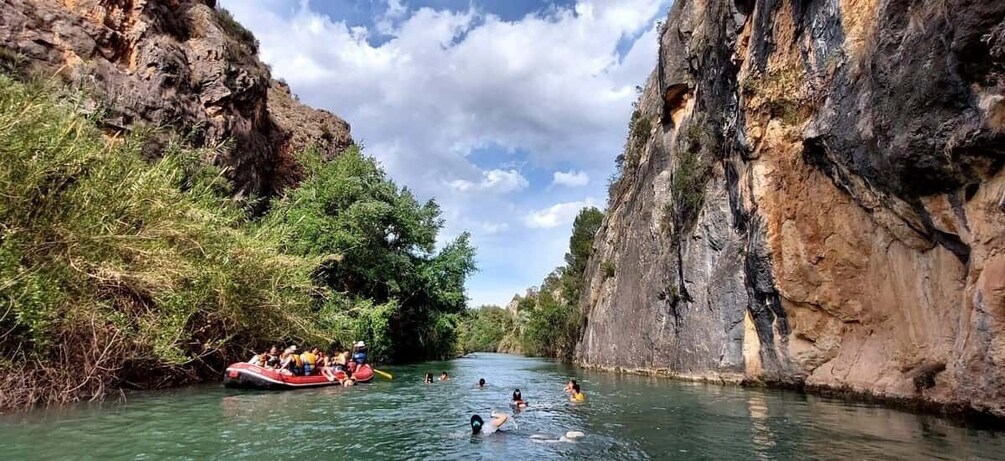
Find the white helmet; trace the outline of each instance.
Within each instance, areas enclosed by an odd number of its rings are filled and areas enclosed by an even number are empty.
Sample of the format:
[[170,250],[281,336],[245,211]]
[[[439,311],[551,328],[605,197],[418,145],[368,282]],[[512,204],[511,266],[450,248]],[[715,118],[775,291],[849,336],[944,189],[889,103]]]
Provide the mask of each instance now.
[[356,347],[365,347],[365,343],[363,341],[359,341],[356,343]]

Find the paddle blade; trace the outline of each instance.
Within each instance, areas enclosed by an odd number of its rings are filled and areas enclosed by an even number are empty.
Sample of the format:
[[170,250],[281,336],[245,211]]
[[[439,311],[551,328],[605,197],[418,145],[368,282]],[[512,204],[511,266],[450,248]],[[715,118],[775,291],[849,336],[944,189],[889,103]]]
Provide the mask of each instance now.
[[389,380],[393,380],[393,376],[389,373],[380,370],[374,369],[373,370],[374,372],[379,375]]

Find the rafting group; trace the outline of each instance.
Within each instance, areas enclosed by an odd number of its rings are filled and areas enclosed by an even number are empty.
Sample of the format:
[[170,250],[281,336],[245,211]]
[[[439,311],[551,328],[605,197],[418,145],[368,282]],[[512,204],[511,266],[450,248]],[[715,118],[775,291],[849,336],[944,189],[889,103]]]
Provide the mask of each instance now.
[[[296,345],[290,345],[281,351],[275,346],[256,354],[248,362],[235,363],[228,367],[224,376],[224,383],[227,387],[261,389],[288,389],[334,385],[351,386],[356,383],[370,382],[373,378],[375,371],[367,361],[367,347],[363,341],[357,341],[351,351],[332,351],[330,355],[315,347],[299,352]],[[384,377],[391,376],[383,372]]]

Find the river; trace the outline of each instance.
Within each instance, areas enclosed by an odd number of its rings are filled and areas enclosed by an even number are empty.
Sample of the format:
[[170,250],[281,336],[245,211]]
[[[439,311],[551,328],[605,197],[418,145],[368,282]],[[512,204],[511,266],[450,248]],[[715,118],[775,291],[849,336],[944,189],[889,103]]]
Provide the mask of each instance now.
[[[542,360],[495,354],[480,354],[474,358],[390,368],[395,380],[351,387],[278,392],[237,391],[209,385],[130,395],[125,401],[110,401],[0,416],[0,456],[4,459],[372,459],[536,459],[554,457],[620,459],[1004,459],[1005,433],[958,426],[940,418],[820,398],[792,392],[700,384],[581,370]],[[508,404],[512,390],[518,387],[531,405],[503,427],[504,432],[472,438],[468,428],[469,415],[511,410]],[[569,402],[561,390],[569,376],[577,377],[589,399],[580,405]],[[556,439],[568,431],[581,431],[586,435],[572,442],[548,442],[531,437],[535,435]],[[453,377],[450,381],[422,384],[425,371],[438,376],[444,370]],[[489,386],[479,390],[473,384],[484,377]]]

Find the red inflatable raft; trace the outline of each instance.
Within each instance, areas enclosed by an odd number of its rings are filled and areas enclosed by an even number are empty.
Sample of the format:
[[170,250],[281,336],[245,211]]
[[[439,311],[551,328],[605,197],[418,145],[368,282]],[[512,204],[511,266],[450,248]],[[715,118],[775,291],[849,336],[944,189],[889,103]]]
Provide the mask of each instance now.
[[[236,363],[229,366],[224,373],[224,386],[234,388],[274,390],[282,390],[340,385],[340,381],[345,378],[345,372],[341,371],[336,372],[336,380],[330,382],[322,373],[308,376],[294,376],[281,373],[277,370],[263,368],[249,363]],[[363,383],[372,381],[374,373],[372,368],[368,365],[363,365],[356,370],[352,377],[357,382]]]
[[374,375],[374,371],[372,367],[368,364],[364,364],[364,365],[357,367],[355,371],[353,372],[352,377],[357,383],[367,383],[373,380]]

